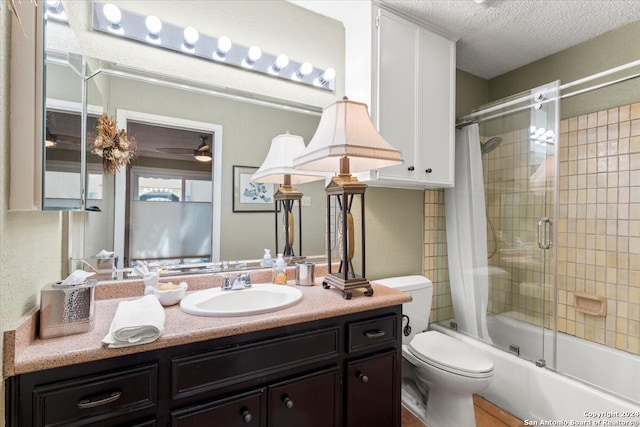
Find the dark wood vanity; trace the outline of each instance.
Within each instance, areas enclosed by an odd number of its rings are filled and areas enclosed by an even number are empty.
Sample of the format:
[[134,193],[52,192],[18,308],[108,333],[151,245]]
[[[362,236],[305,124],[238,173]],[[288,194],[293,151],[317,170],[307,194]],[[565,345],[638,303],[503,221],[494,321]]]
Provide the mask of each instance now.
[[327,427],[331,426],[368,427],[400,426],[401,336],[401,304],[206,340],[11,376],[6,380],[7,426],[177,426],[182,427],[215,425],[220,426]]

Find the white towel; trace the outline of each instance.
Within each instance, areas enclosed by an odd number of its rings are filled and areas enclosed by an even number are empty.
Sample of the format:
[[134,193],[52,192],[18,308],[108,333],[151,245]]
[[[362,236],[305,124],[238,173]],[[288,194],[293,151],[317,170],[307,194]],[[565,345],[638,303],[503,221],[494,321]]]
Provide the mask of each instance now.
[[118,305],[117,309],[111,324],[109,333],[105,336],[102,342],[109,345],[109,348],[118,348],[149,343],[154,341],[159,338],[163,331],[165,319],[165,313],[163,307],[155,296],[150,294],[136,300],[122,301]]

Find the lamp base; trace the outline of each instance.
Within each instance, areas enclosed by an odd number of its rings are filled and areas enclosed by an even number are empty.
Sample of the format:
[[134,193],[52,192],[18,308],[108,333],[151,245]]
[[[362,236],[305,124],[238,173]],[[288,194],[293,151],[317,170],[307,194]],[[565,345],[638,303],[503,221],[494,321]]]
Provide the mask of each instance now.
[[332,286],[342,290],[344,299],[351,299],[352,295],[352,289],[365,288],[364,295],[367,296],[372,296],[374,292],[368,280],[363,277],[359,277],[344,279],[341,273],[330,273],[325,276],[322,284],[323,288],[328,289]]

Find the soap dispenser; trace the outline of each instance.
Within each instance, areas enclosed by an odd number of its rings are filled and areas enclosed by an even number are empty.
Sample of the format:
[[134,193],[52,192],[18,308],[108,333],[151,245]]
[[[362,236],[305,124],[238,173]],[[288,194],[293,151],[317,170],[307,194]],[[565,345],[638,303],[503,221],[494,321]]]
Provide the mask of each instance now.
[[273,263],[272,257],[269,249],[264,249],[264,253],[261,265],[263,267],[271,268]]
[[274,284],[287,284],[287,264],[283,257],[283,253],[279,253],[275,262],[273,266],[272,273],[272,280]]

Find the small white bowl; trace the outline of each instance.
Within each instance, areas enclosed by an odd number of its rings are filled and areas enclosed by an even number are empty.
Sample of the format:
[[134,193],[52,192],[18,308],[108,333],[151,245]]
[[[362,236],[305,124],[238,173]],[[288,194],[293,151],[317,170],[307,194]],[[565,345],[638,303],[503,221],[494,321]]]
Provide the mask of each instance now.
[[189,285],[185,282],[181,282],[176,289],[168,290],[162,290],[158,288],[163,284],[159,283],[153,286],[145,286],[145,294],[153,294],[158,299],[162,306],[169,306],[177,304],[184,296]]

